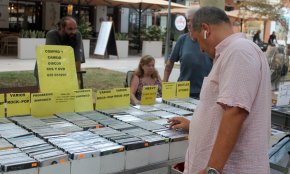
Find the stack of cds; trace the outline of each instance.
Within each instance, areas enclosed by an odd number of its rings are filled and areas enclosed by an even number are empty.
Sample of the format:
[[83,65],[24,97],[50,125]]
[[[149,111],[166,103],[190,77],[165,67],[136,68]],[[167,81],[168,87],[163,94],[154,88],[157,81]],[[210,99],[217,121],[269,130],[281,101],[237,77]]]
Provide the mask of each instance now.
[[31,157],[37,160],[38,163],[40,167],[51,165],[59,163],[63,163],[68,161],[68,155],[62,151],[51,145],[39,138],[34,135],[29,135],[25,136],[10,138],[7,140],[10,142],[15,146],[19,148],[19,149],[27,154]]
[[136,128],[134,129],[130,129],[122,131],[123,132],[133,136],[135,136],[142,139],[143,140],[148,143],[149,143],[149,147],[150,146],[161,144],[167,143],[169,139],[161,136],[149,131],[148,131],[140,128]]
[[148,121],[142,120],[143,121],[135,122],[130,122],[130,124],[132,124],[138,127],[149,131],[154,132],[161,131],[169,129],[167,128],[166,127],[159,124]]
[[33,168],[38,167],[38,165],[37,161],[30,157],[25,153],[20,150],[21,149],[15,148],[10,149],[0,150],[0,163],[1,169],[0,171],[6,172],[18,170]]
[[290,105],[286,105],[282,106],[273,106],[272,109],[272,114],[271,118],[272,124],[279,126],[283,128],[290,128]]
[[119,152],[124,150],[124,147],[119,145],[99,136],[88,131],[84,131],[82,132],[78,132],[70,133],[64,136],[59,136],[51,137],[47,140],[66,152],[70,155],[69,157],[74,160],[79,159],[96,157],[97,156],[109,154]]
[[190,111],[184,109],[178,108],[165,104],[157,104],[153,106],[161,110],[173,113],[174,114],[181,116],[189,116],[193,114],[193,113],[194,112]]
[[51,136],[59,135],[63,135],[69,132],[74,131],[81,131],[82,129],[75,125],[57,117],[53,116],[42,118],[37,118],[30,116],[25,116],[21,117],[15,117],[9,118],[14,121],[19,125],[23,126],[24,127],[28,130],[33,132],[40,136],[45,138]]
[[107,139],[111,141],[113,141],[125,147],[126,150],[132,150],[147,147],[148,145],[146,142],[141,139],[123,132],[118,131],[108,127],[103,128],[90,130],[94,133]]
[[18,126],[14,123],[11,122],[7,120],[2,119],[2,122],[0,124],[0,136],[6,138],[6,139],[16,137],[28,135],[31,135],[32,133]]
[[[193,111],[192,112],[197,108],[197,104],[192,103],[188,102],[190,100],[188,99],[174,99],[172,100],[163,100],[163,102],[167,104],[175,107],[184,109],[189,111]],[[195,100],[194,98],[193,100]]]
[[158,134],[164,137],[165,137],[169,138],[171,142],[177,141],[181,141],[189,139],[188,138],[188,134],[185,132],[181,130],[177,130],[169,129],[167,130],[155,132]]
[[85,130],[87,130],[91,128],[97,128],[102,127],[101,125],[94,121],[89,119],[86,117],[80,115],[76,113],[58,113],[60,114],[55,114],[59,117],[76,125],[84,129]]

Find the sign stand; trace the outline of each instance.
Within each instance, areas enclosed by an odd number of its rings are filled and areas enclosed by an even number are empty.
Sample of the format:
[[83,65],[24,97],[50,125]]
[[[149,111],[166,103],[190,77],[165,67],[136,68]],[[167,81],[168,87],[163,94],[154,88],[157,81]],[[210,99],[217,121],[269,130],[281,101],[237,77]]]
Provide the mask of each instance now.
[[115,36],[115,32],[113,22],[109,21],[104,21],[106,22],[102,22],[96,45],[95,49],[94,54],[102,56],[105,58],[109,58],[109,55],[115,55],[119,59],[118,53],[117,52],[117,48]]

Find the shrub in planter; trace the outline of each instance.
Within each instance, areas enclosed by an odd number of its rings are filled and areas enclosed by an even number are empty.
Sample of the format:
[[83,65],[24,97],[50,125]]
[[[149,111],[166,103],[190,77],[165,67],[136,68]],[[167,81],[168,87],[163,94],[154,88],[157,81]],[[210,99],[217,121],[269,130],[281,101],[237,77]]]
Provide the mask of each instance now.
[[150,26],[144,30],[143,29],[142,35],[141,37],[143,41],[142,50],[142,56],[146,55],[150,55],[154,57],[161,57],[162,55],[162,39],[164,38],[164,34],[163,30],[160,27],[153,25],[151,26]]
[[117,49],[118,55],[120,58],[124,57],[128,57],[128,51],[129,47],[128,34],[124,33],[116,33],[116,39]]

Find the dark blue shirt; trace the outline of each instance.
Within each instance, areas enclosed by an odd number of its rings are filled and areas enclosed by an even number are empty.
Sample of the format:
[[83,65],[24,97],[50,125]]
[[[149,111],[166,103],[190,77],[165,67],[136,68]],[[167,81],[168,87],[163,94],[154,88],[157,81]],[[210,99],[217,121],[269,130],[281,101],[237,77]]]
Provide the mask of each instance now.
[[212,67],[212,61],[207,55],[207,54],[201,52],[199,45],[196,41],[193,41],[190,37],[188,33],[184,34],[178,39],[176,44],[170,56],[170,60],[174,62],[176,62],[180,61],[180,75],[178,79],[178,81],[190,81],[190,96],[193,97],[198,97],[200,92],[203,80],[209,73]]

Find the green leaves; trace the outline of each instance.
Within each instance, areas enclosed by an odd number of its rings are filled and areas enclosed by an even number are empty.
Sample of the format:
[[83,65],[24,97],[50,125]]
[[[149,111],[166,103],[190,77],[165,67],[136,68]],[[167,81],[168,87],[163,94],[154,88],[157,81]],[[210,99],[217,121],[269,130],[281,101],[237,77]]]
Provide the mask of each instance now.
[[20,33],[20,38],[45,38],[45,32],[43,31],[25,30],[21,30]]
[[141,38],[145,41],[161,41],[163,38],[165,34],[165,33],[162,29],[162,28],[155,25],[151,25],[153,26],[150,26],[142,31],[142,33]]

